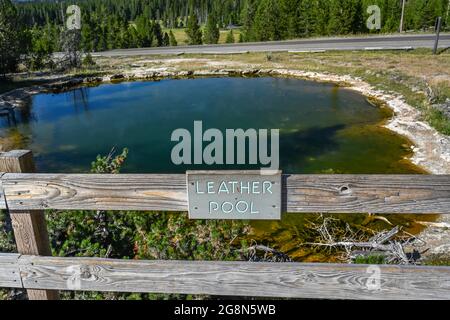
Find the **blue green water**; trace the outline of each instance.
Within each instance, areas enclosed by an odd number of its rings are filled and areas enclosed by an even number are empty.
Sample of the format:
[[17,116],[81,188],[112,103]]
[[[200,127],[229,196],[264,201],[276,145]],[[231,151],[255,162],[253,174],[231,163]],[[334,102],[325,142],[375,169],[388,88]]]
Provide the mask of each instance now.
[[202,120],[204,130],[211,128],[225,129],[230,128],[280,129],[280,165],[283,172],[300,173],[334,172],[341,173],[400,173],[418,171],[403,158],[408,154],[408,141],[377,125],[388,116],[389,111],[372,105],[360,94],[334,85],[294,79],[267,78],[213,78],[170,80],[147,82],[127,82],[80,88],[57,94],[39,94],[33,97],[29,108],[16,115],[17,125],[9,128],[4,121],[1,130],[21,147],[33,150],[39,172],[84,172],[89,170],[91,161],[99,154],[107,154],[114,146],[119,150],[125,146],[130,150],[129,157],[122,172],[170,173],[183,172],[188,169],[256,169],[260,166],[226,166],[218,167],[173,165],[170,158],[171,150],[175,143],[170,140],[172,131],[178,128],[186,128],[192,132],[194,120]]
[[[131,82],[79,88],[56,94],[39,94],[33,97],[30,106],[16,114],[16,125],[8,125],[5,119],[0,119],[1,136],[8,138],[15,148],[27,148],[34,152],[39,172],[87,172],[96,154],[107,154],[114,146],[119,150],[125,146],[131,151],[122,172],[170,173],[183,172],[188,169],[212,169],[204,166],[174,166],[169,155],[175,143],[170,140],[172,131],[178,128],[186,128],[192,132],[194,120],[202,120],[204,130],[211,128],[225,129],[230,128],[280,129],[280,154],[281,170],[290,173],[412,173],[422,171],[405,159],[410,151],[410,142],[380,126],[390,115],[390,110],[372,105],[360,94],[334,85],[282,78],[203,78],[199,79],[167,80],[152,82]],[[302,241],[306,223],[314,215],[284,214],[282,221],[253,221],[250,239],[282,250],[296,260],[313,261],[329,260],[329,256],[319,255],[310,250],[298,246]],[[414,216],[389,216],[391,223],[403,225],[408,231],[417,232],[417,226],[413,222]],[[344,220],[357,224],[364,224],[365,215],[343,215]],[[385,222],[378,220],[371,228],[391,228]],[[250,166],[226,166],[213,169],[246,169]]]

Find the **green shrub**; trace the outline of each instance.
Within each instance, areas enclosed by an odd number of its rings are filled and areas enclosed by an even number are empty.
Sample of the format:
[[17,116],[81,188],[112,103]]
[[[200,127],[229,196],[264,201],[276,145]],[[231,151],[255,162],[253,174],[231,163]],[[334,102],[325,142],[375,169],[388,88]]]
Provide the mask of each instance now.
[[96,64],[91,54],[89,53],[87,53],[82,62],[82,65],[86,67],[92,67],[96,65]]
[[366,256],[361,255],[356,257],[353,262],[353,263],[358,264],[384,264],[386,263],[385,258],[384,256],[375,254],[370,255]]

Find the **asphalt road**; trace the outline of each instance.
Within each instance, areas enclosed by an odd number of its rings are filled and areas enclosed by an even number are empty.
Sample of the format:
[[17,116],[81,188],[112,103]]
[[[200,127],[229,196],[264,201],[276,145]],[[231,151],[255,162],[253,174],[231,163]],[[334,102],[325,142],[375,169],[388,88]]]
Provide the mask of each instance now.
[[[399,50],[421,48],[432,48],[434,44],[435,35],[391,35],[387,36],[350,37],[344,38],[324,38],[297,40],[266,42],[213,45],[189,46],[165,47],[161,47],[130,49],[120,49],[94,53],[93,56],[106,56],[104,57],[119,56],[156,55],[192,53],[213,54],[223,54],[253,52],[269,52],[290,51],[305,52],[328,50],[381,50],[388,49]],[[439,45],[440,48],[446,48],[450,47],[450,34],[441,34]]]

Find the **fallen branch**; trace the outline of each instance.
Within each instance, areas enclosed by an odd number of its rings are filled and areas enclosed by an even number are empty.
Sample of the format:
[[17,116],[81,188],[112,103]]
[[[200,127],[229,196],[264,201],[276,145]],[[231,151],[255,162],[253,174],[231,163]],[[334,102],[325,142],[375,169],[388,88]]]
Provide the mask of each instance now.
[[368,239],[367,235],[358,234],[351,229],[347,222],[343,228],[341,221],[334,218],[328,217],[323,219],[323,222],[319,225],[313,223],[311,227],[319,233],[319,241],[313,242],[307,242],[300,245],[317,247],[324,247],[332,249],[339,249],[344,251],[344,260],[348,262],[354,261],[358,257],[362,256],[367,258],[373,255],[382,256],[387,263],[411,264],[420,257],[420,253],[416,250],[412,253],[405,253],[404,246],[410,246],[414,241],[421,240],[405,232],[401,237],[399,234],[401,229],[398,225],[391,229],[377,233]]
[[400,229],[398,226],[395,226],[394,228],[387,232],[381,232],[378,234],[377,234],[368,241],[373,242],[380,244],[384,243],[392,238],[399,233]]

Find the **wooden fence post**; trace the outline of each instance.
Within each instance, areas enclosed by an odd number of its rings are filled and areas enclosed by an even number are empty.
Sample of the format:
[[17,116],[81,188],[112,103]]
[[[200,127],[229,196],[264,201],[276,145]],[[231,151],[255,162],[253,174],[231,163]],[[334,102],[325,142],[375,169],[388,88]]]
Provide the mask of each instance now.
[[[20,254],[33,255],[50,256],[51,252],[44,212],[43,210],[30,210],[24,211],[12,210],[10,213],[17,249]],[[35,169],[32,152],[27,150],[15,150],[0,154],[0,172],[19,173],[30,173],[35,172]],[[58,291],[52,290],[36,290],[27,290],[28,296],[30,300],[57,300],[59,297]]]

